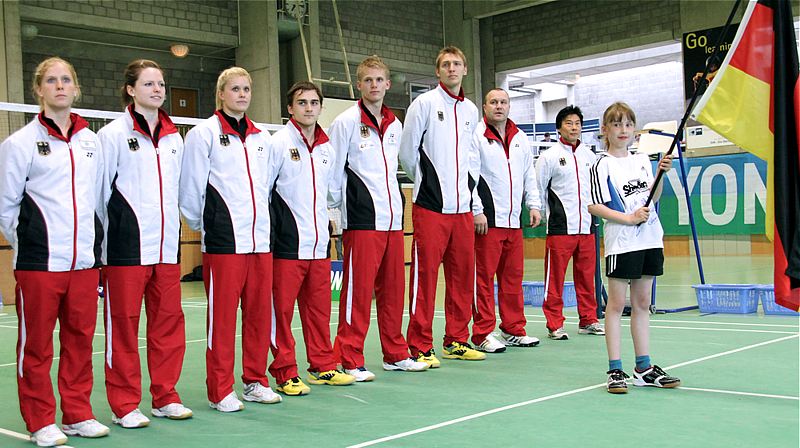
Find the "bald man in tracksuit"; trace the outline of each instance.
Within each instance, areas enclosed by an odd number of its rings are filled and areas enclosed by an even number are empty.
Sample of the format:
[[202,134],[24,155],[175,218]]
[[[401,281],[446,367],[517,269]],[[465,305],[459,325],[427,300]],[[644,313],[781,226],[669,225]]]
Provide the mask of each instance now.
[[466,59],[457,47],[446,47],[440,51],[436,63],[436,72],[440,82],[436,88],[419,96],[409,107],[402,137],[399,156],[408,176],[414,180],[413,201],[414,236],[409,286],[410,312],[407,339],[412,354],[432,368],[440,367],[440,363],[434,354],[432,340],[432,325],[439,266],[444,264],[446,286],[445,301],[445,316],[444,357],[449,359],[484,360],[486,355],[471,348],[468,343],[472,301],[474,294],[474,227],[470,205],[471,195],[479,167],[479,160],[472,146],[472,134],[478,122],[478,112],[474,103],[464,97],[461,81],[467,72]]
[[[506,346],[532,347],[539,344],[539,339],[526,335],[522,283],[524,268],[523,239],[520,217],[524,200],[531,226],[536,227],[540,221],[541,200],[535,177],[534,157],[526,136],[508,116],[510,108],[508,93],[501,89],[492,89],[484,98],[484,121],[480,123],[474,135],[474,143],[480,153],[481,169],[477,188],[473,195],[473,211],[475,223],[476,275],[476,296],[473,308],[473,342],[479,350],[492,353],[505,351]],[[501,318],[500,339],[493,335],[496,323],[493,283],[496,274],[498,285],[498,304]]]

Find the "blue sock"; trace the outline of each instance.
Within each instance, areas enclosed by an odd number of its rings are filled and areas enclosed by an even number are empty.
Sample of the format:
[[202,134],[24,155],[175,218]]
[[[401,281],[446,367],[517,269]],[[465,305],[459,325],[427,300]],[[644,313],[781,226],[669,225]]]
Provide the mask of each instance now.
[[650,356],[648,355],[643,355],[641,356],[637,356],[635,360],[636,364],[636,369],[641,372],[651,367],[651,363]]
[[623,367],[621,359],[617,359],[615,360],[609,360],[609,371],[614,370],[622,370]]

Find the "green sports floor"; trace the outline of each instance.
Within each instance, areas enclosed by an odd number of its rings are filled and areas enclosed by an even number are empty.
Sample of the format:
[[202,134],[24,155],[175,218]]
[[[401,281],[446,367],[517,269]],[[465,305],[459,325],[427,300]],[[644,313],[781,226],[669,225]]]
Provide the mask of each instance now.
[[[382,372],[378,337],[373,323],[366,344],[367,367],[377,374],[376,382],[343,387],[313,386],[310,396],[286,398],[278,405],[248,404],[243,412],[223,415],[207,407],[204,379],[205,297],[200,282],[184,285],[184,310],[187,320],[187,349],[183,375],[178,387],[185,404],[194,410],[194,419],[183,421],[153,420],[149,428],[124,430],[112,424],[103,386],[103,332],[100,318],[95,341],[93,406],[98,419],[111,427],[110,437],[93,440],[71,437],[68,444],[75,447],[294,447],[317,446],[529,447],[533,446],[664,447],[800,447],[799,321],[797,317],[723,314],[701,314],[696,310],[652,316],[651,344],[654,361],[683,380],[683,387],[671,390],[632,387],[627,395],[610,395],[605,390],[606,353],[603,337],[578,335],[575,308],[565,310],[570,341],[548,341],[541,308],[527,307],[528,333],[543,340],[539,347],[510,349],[479,362],[442,360],[442,368],[418,373]],[[31,447],[19,412],[15,376],[15,348],[17,320],[12,306],[0,311],[0,448]],[[710,283],[771,283],[771,257],[704,257],[706,280]],[[668,258],[664,277],[659,278],[657,308],[679,308],[696,304],[691,285],[699,282],[693,259],[686,257]],[[623,335],[623,361],[628,372],[633,368],[633,349],[629,336]],[[525,278],[542,281],[542,261],[530,261]],[[438,340],[443,335],[444,317],[440,303],[434,321],[434,337]],[[299,317],[294,318],[295,338],[301,339]],[[141,409],[149,414],[149,397],[146,392]],[[334,333],[339,310],[334,307],[331,329]],[[298,360],[304,360],[303,344],[298,341]]]

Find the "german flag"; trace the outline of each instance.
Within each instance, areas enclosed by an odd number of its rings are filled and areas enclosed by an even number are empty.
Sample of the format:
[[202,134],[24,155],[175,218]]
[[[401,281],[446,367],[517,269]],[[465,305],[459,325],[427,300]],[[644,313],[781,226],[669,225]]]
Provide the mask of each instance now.
[[693,112],[693,117],[725,137],[738,146],[765,160],[768,167],[766,225],[766,233],[774,242],[775,295],[776,303],[794,310],[800,309],[800,147],[798,143],[798,129],[800,125],[800,87],[798,83],[798,56],[790,0],[751,0],[724,62],[713,81]]

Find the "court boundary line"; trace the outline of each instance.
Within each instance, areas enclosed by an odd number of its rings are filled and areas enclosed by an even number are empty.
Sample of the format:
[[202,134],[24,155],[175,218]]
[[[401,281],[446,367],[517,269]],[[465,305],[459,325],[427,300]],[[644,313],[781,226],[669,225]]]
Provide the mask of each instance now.
[[737,391],[715,389],[703,388],[684,387],[680,387],[676,390],[682,390],[726,394],[748,396],[766,398],[772,398],[779,399],[800,401],[800,397],[798,397],[783,395],[767,394]]
[[[22,441],[31,442],[30,436],[10,430],[5,429],[0,427],[0,435],[5,435]],[[74,448],[68,445],[59,445],[63,448]]]
[[[379,444],[430,431],[436,429],[494,414],[538,403],[576,394],[606,386],[605,382],[571,390],[492,409],[427,426],[380,438],[371,440],[348,446],[347,448],[361,448]],[[787,340],[800,337],[800,335],[791,335],[754,344],[734,349],[672,365],[667,367],[667,369],[673,369],[736,353]]]

